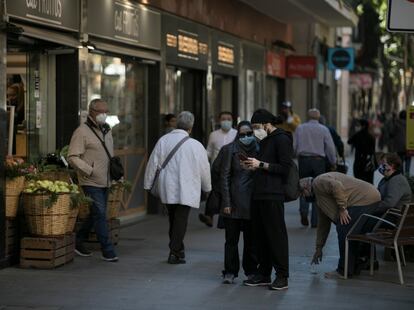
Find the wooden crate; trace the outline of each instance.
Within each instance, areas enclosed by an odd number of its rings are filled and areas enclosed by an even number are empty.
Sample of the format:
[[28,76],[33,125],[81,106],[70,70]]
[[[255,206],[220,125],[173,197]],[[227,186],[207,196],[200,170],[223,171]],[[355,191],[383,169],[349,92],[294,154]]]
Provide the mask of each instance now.
[[75,234],[69,234],[62,237],[42,238],[37,238],[29,237],[21,239],[20,266],[23,268],[52,269],[66,264],[72,261],[74,257],[75,241]]
[[19,235],[17,221],[15,220],[10,219],[6,219],[6,232],[5,237],[6,251],[6,255],[9,256],[13,255],[18,254],[19,250]]

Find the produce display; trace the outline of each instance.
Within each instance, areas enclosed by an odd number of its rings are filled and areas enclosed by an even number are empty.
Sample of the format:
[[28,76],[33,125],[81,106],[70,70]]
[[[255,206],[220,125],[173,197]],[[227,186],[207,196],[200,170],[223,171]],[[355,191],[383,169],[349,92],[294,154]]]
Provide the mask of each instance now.
[[65,193],[80,194],[79,189],[77,185],[75,184],[70,184],[66,182],[62,181],[37,180],[39,181],[30,181],[27,185],[23,191],[25,193],[43,193],[47,192],[54,193]]

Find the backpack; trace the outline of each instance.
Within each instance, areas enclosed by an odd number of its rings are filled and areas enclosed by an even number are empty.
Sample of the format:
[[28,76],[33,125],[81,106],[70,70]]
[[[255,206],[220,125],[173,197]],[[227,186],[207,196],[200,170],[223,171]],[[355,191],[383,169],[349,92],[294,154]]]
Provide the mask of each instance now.
[[284,202],[288,202],[293,201],[299,198],[300,194],[299,179],[299,172],[296,163],[292,160],[290,165],[289,170],[286,181],[284,184],[284,195],[285,197]]

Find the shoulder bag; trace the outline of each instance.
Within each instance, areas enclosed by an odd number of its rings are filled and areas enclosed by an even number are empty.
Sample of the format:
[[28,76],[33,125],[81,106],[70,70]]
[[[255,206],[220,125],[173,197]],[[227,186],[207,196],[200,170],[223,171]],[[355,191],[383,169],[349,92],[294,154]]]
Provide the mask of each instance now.
[[168,155],[161,166],[157,168],[153,182],[150,191],[151,194],[156,197],[159,197],[158,182],[159,176],[161,171],[164,169],[175,154],[185,141],[186,142],[191,137],[187,136],[180,140],[177,144]]
[[111,156],[105,144],[104,140],[100,138],[98,134],[93,129],[88,123],[87,125],[96,136],[98,139],[102,144],[109,159],[109,171],[111,179],[117,181],[121,179],[124,175],[124,169],[122,165],[121,160],[118,156]]

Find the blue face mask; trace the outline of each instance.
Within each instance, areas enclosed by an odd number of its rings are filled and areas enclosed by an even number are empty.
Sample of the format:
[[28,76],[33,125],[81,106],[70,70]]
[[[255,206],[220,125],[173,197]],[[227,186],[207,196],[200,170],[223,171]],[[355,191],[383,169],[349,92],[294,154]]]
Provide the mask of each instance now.
[[254,142],[256,138],[252,135],[253,136],[247,136],[239,138],[239,141],[243,144],[247,146]]
[[387,170],[388,170],[386,164],[381,164],[378,168],[378,172],[382,175],[384,175]]
[[232,121],[224,120],[225,121],[221,121],[220,126],[221,124],[221,129],[225,131],[229,131],[232,127]]

